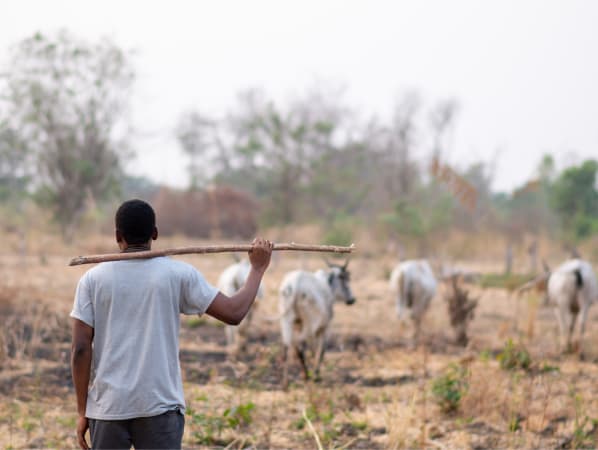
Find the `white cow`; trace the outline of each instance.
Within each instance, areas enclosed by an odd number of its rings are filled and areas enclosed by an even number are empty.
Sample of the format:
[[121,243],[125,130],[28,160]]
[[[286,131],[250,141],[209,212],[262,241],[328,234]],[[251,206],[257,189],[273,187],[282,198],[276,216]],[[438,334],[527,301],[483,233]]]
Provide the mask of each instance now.
[[434,274],[429,264],[426,260],[408,260],[398,264],[392,272],[390,276],[390,287],[397,300],[397,312],[400,319],[403,320],[408,312],[415,327],[414,338],[416,343],[419,339],[422,318],[436,292],[437,284]]
[[317,380],[319,376],[319,370],[325,350],[327,332],[333,316],[333,305],[335,301],[343,301],[349,305],[356,302],[349,285],[350,276],[346,263],[342,266],[331,264],[328,270],[319,270],[314,273],[300,270],[293,271],[285,275],[279,289],[279,307],[281,332],[284,349],[284,361],[283,384],[285,390],[288,385],[288,371],[289,353],[292,348],[300,358],[305,379],[310,378],[305,353],[306,348],[311,351],[314,359],[314,373]]
[[578,315],[579,315],[579,346],[580,356],[583,357],[583,338],[588,310],[592,303],[598,300],[598,281],[590,263],[584,260],[576,258],[565,262],[549,275],[547,287],[547,294],[548,302],[555,305],[555,310],[561,333],[561,349],[566,348],[569,352],[572,348],[572,339]]
[[[251,270],[251,266],[248,260],[243,260],[227,267],[221,274],[218,280],[217,287],[222,293],[228,296],[234,295],[244,284]],[[255,305],[250,308],[244,319],[236,326],[227,325],[225,329],[227,342],[234,354],[243,349],[247,340],[249,330]],[[263,290],[260,284],[256,298],[257,299],[263,298]]]

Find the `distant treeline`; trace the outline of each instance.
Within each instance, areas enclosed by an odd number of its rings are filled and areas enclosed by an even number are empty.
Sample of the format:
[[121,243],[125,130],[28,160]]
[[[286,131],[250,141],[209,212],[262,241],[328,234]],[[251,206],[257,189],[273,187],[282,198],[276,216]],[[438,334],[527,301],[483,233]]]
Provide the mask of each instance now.
[[49,36],[36,34],[13,47],[7,65],[2,68],[0,107],[0,202],[9,214],[3,215],[6,223],[26,216],[28,202],[51,211],[67,238],[90,209],[102,210],[120,199],[135,195],[153,199],[160,210],[164,231],[204,236],[250,236],[259,225],[319,222],[327,225],[329,242],[349,241],[355,223],[375,229],[387,238],[417,240],[423,246],[432,238],[453,229],[473,230],[491,228],[514,242],[523,234],[549,233],[574,242],[598,232],[597,160],[589,160],[558,171],[550,154],[541,159],[529,182],[510,193],[492,192],[494,165],[482,161],[467,167],[447,163],[451,132],[459,113],[455,100],[445,100],[429,106],[414,92],[397,99],[391,119],[386,122],[375,117],[364,117],[345,103],[341,91],[316,87],[288,102],[276,102],[260,89],[243,91],[225,115],[215,117],[201,107],[182,113],[173,133],[188,157],[189,188],[185,193],[158,187],[149,180],[127,175],[122,163],[135,152],[128,146],[126,114],[130,90],[135,78],[129,55],[108,40],[90,43],[64,32]]

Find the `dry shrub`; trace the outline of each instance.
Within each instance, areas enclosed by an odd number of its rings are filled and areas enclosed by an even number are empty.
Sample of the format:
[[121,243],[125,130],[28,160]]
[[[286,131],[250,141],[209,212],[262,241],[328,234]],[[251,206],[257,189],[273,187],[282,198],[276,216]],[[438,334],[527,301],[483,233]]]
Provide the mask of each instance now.
[[152,204],[156,211],[158,224],[161,234],[170,235],[181,233],[191,237],[206,238],[212,237],[241,238],[248,238],[254,235],[257,229],[256,215],[257,205],[254,199],[244,193],[228,187],[216,187],[203,191],[183,191],[161,187]]
[[473,318],[475,309],[478,303],[477,299],[469,299],[469,292],[459,287],[459,277],[454,275],[451,279],[451,285],[452,289],[446,294],[445,299],[447,303],[451,326],[453,327],[456,335],[456,344],[466,346],[468,342],[467,331],[467,327]]
[[386,409],[384,418],[388,435],[387,443],[385,447],[388,449],[413,448],[417,446],[418,440],[421,434],[420,425],[421,418],[419,409],[417,406],[419,392],[414,392],[410,398],[402,401],[396,397],[391,404]]
[[70,328],[66,317],[57,313],[44,304],[36,300],[26,302],[18,301],[15,290],[4,288],[0,290],[0,312],[3,318],[3,324],[0,330],[0,368],[9,360],[15,360],[36,359],[40,357],[47,357],[53,360],[57,355],[50,354],[55,345],[68,342],[70,338],[69,333]]
[[[15,288],[2,287],[0,290],[0,317],[8,318],[10,313],[12,309],[12,302],[16,292]],[[3,324],[3,326],[0,330],[0,368],[3,362],[8,357],[7,344],[5,336],[6,332],[6,328]]]

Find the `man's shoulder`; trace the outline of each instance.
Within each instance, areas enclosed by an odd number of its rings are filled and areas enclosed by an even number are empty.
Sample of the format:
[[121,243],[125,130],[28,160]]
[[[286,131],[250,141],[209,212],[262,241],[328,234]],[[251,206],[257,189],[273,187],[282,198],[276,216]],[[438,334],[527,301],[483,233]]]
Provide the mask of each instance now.
[[165,276],[169,276],[177,278],[181,280],[195,279],[200,272],[192,265],[186,262],[170,258],[171,257],[160,257],[152,259],[152,264],[154,265],[154,269],[158,271]]
[[81,280],[91,280],[96,279],[103,276],[109,269],[109,264],[112,264],[108,262],[106,263],[100,263],[89,269],[82,275]]
[[195,267],[188,263],[167,257],[158,257],[149,259],[123,261],[103,262],[90,269],[80,279],[89,282],[101,281],[113,278],[118,272],[120,274],[133,272],[152,273],[159,273],[165,276],[173,276],[181,278],[191,277],[199,272]]
[[183,261],[180,261],[167,256],[159,257],[152,260],[155,264],[166,267],[173,270],[178,271],[183,271],[181,272],[196,270],[192,265]]

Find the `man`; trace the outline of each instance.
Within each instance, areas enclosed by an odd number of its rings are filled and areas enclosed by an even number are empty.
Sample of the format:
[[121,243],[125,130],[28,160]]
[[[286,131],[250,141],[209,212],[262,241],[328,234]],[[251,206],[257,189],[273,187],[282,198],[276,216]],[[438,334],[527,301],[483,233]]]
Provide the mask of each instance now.
[[[244,286],[236,294],[228,297],[206,282],[201,273],[188,264],[165,257],[102,263],[85,273],[78,284],[71,316],[73,320],[71,365],[78,410],[77,432],[78,444],[84,450],[89,448],[85,435],[89,427],[92,448],[181,448],[184,425],[184,401],[179,360],[179,314],[205,314],[234,326],[242,320],[254,301],[261,279],[269,264],[273,245],[267,240],[255,239],[249,255],[251,271]],[[122,252],[150,251],[152,241],[158,238],[154,212],[150,205],[140,200],[129,200],[120,206],[115,216],[116,240]]]

